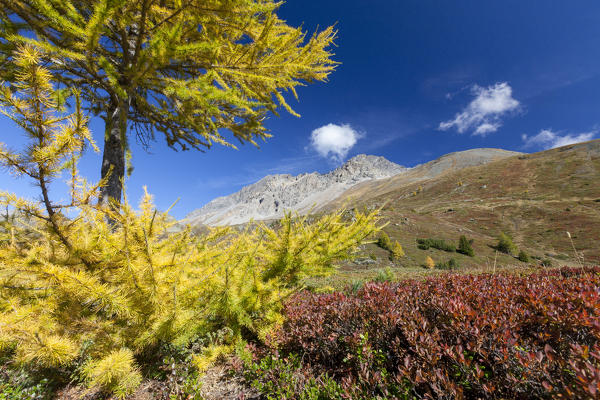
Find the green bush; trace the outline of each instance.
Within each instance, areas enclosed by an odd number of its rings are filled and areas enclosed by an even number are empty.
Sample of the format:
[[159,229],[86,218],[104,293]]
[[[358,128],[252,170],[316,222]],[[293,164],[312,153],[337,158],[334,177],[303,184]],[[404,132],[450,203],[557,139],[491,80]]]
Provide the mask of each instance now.
[[455,258],[450,258],[448,261],[444,262],[440,262],[435,265],[435,268],[443,270],[456,270],[460,268],[459,264]]
[[521,250],[518,255],[518,260],[519,260],[526,263],[530,262],[530,258],[528,254],[523,250]]
[[474,251],[471,245],[472,241],[468,240],[465,235],[461,235],[459,240],[459,244],[456,252],[472,257],[474,256]]
[[395,275],[391,268],[389,267],[384,268],[386,269],[379,270],[377,275],[374,279],[374,281],[380,283],[387,282],[391,282],[395,279]]
[[501,252],[508,254],[512,254],[516,251],[516,247],[512,240],[512,238],[508,235],[504,233],[501,233],[498,238],[498,245],[497,243],[496,249]]
[[541,265],[545,267],[552,267],[553,265],[553,261],[551,259],[547,258],[546,258],[541,261]]
[[456,248],[454,244],[446,243],[444,239],[436,239],[428,238],[424,239],[420,238],[421,239],[417,239],[418,248],[424,250],[428,250],[429,248],[433,248],[449,252],[455,252]]
[[[52,397],[53,389],[48,379],[37,376],[27,371],[23,368],[16,368],[0,367],[0,400],[50,400]],[[6,359],[1,359],[0,364],[6,362]]]
[[366,281],[359,279],[352,281],[347,290],[351,293],[354,294],[358,293],[364,286]]
[[385,250],[392,251],[393,247],[392,242],[390,238],[385,232],[381,232],[381,233],[376,244],[380,247]]
[[6,383],[0,383],[0,400],[24,400],[29,398],[29,395],[21,387]]
[[270,355],[263,358],[259,361],[244,360],[244,378],[268,400],[291,399],[314,400],[343,399],[344,391],[340,385],[326,373],[313,376],[314,372],[304,367],[299,357],[292,354],[285,358]]

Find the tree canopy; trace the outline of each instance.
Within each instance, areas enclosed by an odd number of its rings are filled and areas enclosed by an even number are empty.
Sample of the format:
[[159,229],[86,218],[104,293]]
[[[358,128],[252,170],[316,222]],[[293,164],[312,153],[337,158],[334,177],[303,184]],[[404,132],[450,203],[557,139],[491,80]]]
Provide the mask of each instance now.
[[141,145],[148,146],[158,132],[162,133],[168,145],[175,149],[209,149],[214,143],[235,146],[222,132],[228,129],[240,143],[252,143],[270,136],[264,126],[265,116],[281,107],[295,115],[284,96],[287,91],[297,98],[296,88],[306,83],[325,80],[335,67],[331,50],[336,34],[333,25],[310,36],[301,28],[289,26],[275,14],[282,2],[265,0],[0,0],[3,9],[2,58],[10,61],[12,48],[19,43],[29,43],[44,52],[54,80],[68,87],[77,87],[90,111],[104,119],[106,126],[102,177],[109,176],[104,197],[121,198],[121,180],[125,172],[128,132],[132,131]]

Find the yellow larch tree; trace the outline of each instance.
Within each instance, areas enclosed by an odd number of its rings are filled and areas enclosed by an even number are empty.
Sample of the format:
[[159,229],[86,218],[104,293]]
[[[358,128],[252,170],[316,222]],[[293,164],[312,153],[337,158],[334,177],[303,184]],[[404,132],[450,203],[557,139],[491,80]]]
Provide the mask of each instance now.
[[[167,145],[175,149],[208,149],[215,143],[234,147],[233,142],[222,134],[228,130],[238,142],[252,143],[270,136],[263,125],[267,115],[283,108],[297,116],[284,97],[286,93],[297,97],[297,88],[308,83],[325,80],[335,67],[331,50],[337,33],[332,26],[308,36],[306,31],[289,25],[275,14],[283,2],[272,0],[28,0],[1,0],[0,21],[6,29],[0,29],[0,62],[11,57],[11,48],[20,43],[29,43],[44,51],[53,80],[70,87],[80,88],[85,107],[106,121],[101,176],[108,180],[101,190],[101,199],[121,201],[122,181],[127,169],[128,139],[132,131],[143,145],[149,145],[157,133],[164,135]],[[12,77],[12,70],[3,67],[4,77]]]
[[[143,378],[140,371],[141,355],[162,344],[186,346],[198,338],[225,329],[228,333],[218,345],[221,352],[249,338],[263,339],[272,328],[281,322],[282,301],[302,287],[307,277],[334,272],[334,261],[350,257],[364,239],[377,232],[377,212],[353,215],[353,222],[344,222],[343,211],[324,216],[311,223],[287,214],[276,230],[260,224],[240,232],[227,228],[218,228],[196,238],[189,228],[174,232],[168,231],[174,222],[164,213],[156,210],[147,192],[135,210],[126,200],[119,209],[97,202],[103,181],[90,185],[77,171],[78,160],[87,146],[95,147],[82,112],[79,92],[73,91],[75,108],[71,114],[58,110],[51,74],[44,66],[40,52],[32,47],[23,47],[13,58],[17,74],[14,84],[4,84],[0,90],[0,110],[22,128],[28,144],[21,152],[1,146],[0,165],[16,175],[31,179],[40,190],[41,200],[28,200],[6,192],[0,192],[0,206],[11,211],[0,227],[0,351],[22,364],[47,368],[78,368],[76,373],[92,387],[100,387],[122,397],[133,391]],[[49,190],[51,181],[67,176],[70,184],[71,200],[56,204]],[[196,365],[205,365],[204,359],[219,352],[206,347],[196,356]]]

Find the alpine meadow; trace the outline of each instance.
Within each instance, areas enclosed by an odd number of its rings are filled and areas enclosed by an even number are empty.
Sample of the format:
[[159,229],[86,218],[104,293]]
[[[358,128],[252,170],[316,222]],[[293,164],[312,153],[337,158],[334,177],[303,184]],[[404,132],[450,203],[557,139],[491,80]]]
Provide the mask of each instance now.
[[225,0],[0,0],[0,400],[151,400],[596,399],[600,394],[600,125],[600,54],[597,50],[599,4],[586,0],[580,4],[533,2],[410,2]]

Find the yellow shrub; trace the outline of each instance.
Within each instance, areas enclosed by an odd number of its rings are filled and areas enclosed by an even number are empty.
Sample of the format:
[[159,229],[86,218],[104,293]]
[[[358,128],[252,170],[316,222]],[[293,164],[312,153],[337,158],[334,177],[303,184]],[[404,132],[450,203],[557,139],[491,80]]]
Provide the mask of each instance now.
[[19,363],[33,363],[45,367],[60,367],[68,364],[79,355],[79,347],[68,337],[50,334],[46,336],[39,336],[37,341],[30,340],[23,343],[17,347],[17,351],[16,358]]
[[112,392],[119,397],[124,397],[138,387],[142,378],[140,373],[135,366],[135,363],[132,351],[128,349],[122,349],[113,351],[100,360],[91,362],[86,365],[84,369],[84,374],[91,387],[99,387]]
[[435,267],[435,263],[433,259],[429,256],[427,256],[426,259],[425,264],[427,268],[432,269]]
[[216,361],[221,357],[229,354],[233,351],[233,346],[229,345],[211,345],[204,349],[202,353],[194,356],[192,361],[194,365],[199,372],[204,372]]
[[398,259],[405,256],[404,250],[403,249],[401,245],[398,241],[395,241],[391,251],[393,260],[394,259]]

